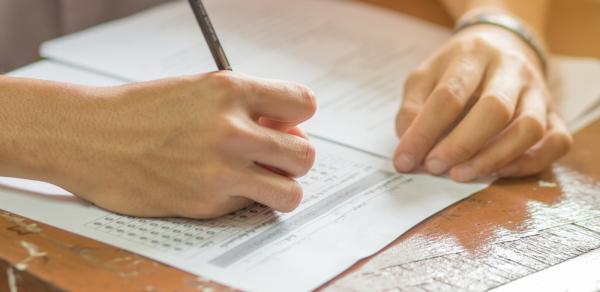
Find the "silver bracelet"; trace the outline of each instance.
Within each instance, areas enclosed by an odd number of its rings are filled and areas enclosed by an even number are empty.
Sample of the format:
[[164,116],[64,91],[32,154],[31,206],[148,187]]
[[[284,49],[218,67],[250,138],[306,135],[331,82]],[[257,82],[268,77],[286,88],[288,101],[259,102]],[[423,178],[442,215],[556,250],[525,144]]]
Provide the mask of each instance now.
[[473,14],[460,19],[457,23],[454,29],[455,33],[460,31],[468,27],[478,24],[487,24],[496,26],[507,30],[515,34],[528,44],[533,50],[539,59],[541,63],[544,76],[548,76],[548,62],[544,47],[530,30],[520,21],[516,18],[508,15],[504,13],[487,11]]

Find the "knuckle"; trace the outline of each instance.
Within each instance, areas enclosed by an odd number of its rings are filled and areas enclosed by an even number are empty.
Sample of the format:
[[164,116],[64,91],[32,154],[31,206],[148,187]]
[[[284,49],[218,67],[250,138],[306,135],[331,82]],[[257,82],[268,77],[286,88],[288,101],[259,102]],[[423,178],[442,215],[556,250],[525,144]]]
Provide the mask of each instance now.
[[224,143],[236,143],[243,139],[247,137],[247,132],[244,126],[242,121],[233,115],[229,114],[224,114],[219,118],[218,127],[218,132],[219,142]]
[[517,125],[519,134],[522,137],[526,137],[534,141],[538,141],[543,138],[546,129],[546,125],[543,120],[535,115],[526,113],[521,116]]
[[470,42],[466,43],[464,49],[471,52],[477,52],[488,51],[491,49],[495,49],[497,45],[495,45],[483,36],[478,35],[474,37],[473,37]]
[[560,154],[560,156],[562,156],[566,154],[571,148],[573,144],[573,139],[571,135],[569,133],[565,132],[556,132],[556,131],[551,135],[550,140],[551,138],[551,143],[554,144],[557,150]]
[[302,101],[301,99],[302,104],[306,107],[307,111],[313,116],[315,112],[316,113],[318,105],[317,104],[317,99],[314,92],[309,88],[301,84],[297,83],[295,83],[297,90],[300,94]]
[[262,146],[264,151],[271,153],[282,153],[284,149],[283,148],[285,147],[278,138],[277,136],[272,133],[268,132],[264,134],[264,136]]
[[405,82],[405,88],[412,88],[421,83],[427,78],[427,71],[423,69],[417,69],[415,70],[409,74]]
[[305,141],[303,141],[301,146],[302,152],[302,157],[301,155],[303,171],[298,175],[302,176],[308,173],[312,167],[314,163],[316,156],[316,151],[314,147],[312,145]]
[[208,77],[209,75],[211,81],[216,85],[229,85],[234,83],[234,74],[230,72],[224,71],[216,71],[218,72],[213,72],[208,74]]
[[300,138],[293,137],[293,139],[287,147],[290,154],[293,162],[296,166],[291,174],[293,176],[298,177],[306,175],[309,172],[313,165],[316,157],[316,151],[314,147],[304,139]]
[[297,182],[292,180],[289,185],[288,189],[282,200],[284,201],[280,210],[280,211],[285,212],[290,212],[296,209],[300,204],[302,200],[303,196],[303,190],[301,186]]
[[241,86],[240,82],[240,78],[231,72],[221,71],[209,73],[208,78],[211,87],[216,89],[223,94],[221,95],[227,97],[232,96],[232,93],[238,92]]
[[505,124],[509,123],[512,119],[515,110],[509,97],[504,94],[500,93],[488,95],[481,97],[482,102],[490,104],[490,107],[494,109],[492,112],[495,118],[501,123]]
[[470,37],[466,39],[463,38],[458,41],[454,42],[453,50],[452,51],[454,55],[460,54],[475,57],[493,56],[498,54],[498,46],[491,41],[485,37],[480,35],[476,35]]
[[435,96],[443,100],[444,103],[447,107],[448,111],[455,115],[459,115],[464,109],[465,104],[466,100],[462,95],[463,91],[461,87],[451,84],[446,84],[437,88]]
[[521,80],[528,81],[537,76],[536,72],[538,71],[533,63],[525,56],[521,54],[510,52],[503,52],[500,58],[500,63],[505,64],[513,69],[515,74],[521,78]]
[[475,151],[463,143],[457,142],[459,143],[454,143],[449,146],[446,151],[443,151],[446,157],[450,158],[450,160],[457,162],[461,162],[471,157],[475,154]]
[[414,104],[414,102],[406,101],[402,105],[396,117],[396,132],[400,138],[409,126],[414,120],[420,111],[422,106]]
[[412,117],[416,116],[420,111],[422,109],[422,105],[412,100],[404,100],[400,108],[399,112],[398,117],[406,117],[404,116]]

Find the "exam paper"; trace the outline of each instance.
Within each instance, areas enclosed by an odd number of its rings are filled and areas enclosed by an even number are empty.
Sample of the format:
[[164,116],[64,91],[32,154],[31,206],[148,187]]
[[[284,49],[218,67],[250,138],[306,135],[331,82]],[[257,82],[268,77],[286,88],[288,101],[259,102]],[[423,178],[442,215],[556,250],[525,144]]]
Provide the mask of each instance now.
[[273,211],[261,205],[256,205],[215,220],[158,219],[136,218],[109,213],[72,196],[47,195],[0,188],[1,209],[15,213],[146,256],[184,270],[236,288],[252,291],[305,291],[314,289],[340,273],[359,260],[374,253],[413,226],[439,210],[483,188],[488,184],[457,184],[445,179],[422,175],[401,175],[394,172],[387,160],[313,138],[318,153],[315,166],[308,175],[299,180],[306,193],[300,207],[292,213],[285,214]]
[[[450,35],[448,30],[408,16],[352,1],[318,0],[291,1],[273,0],[206,0],[206,5],[225,49],[235,70],[257,76],[298,81],[311,87],[318,97],[319,109],[315,117],[303,126],[311,134],[390,158],[398,141],[395,134],[394,121],[400,102],[404,80],[409,72],[422,61]],[[43,56],[103,72],[132,81],[146,80],[215,70],[214,62],[187,2],[177,1],[130,17],[45,43],[40,51]]]
[[[275,212],[258,204],[215,220],[158,219],[136,218],[110,213],[81,200],[60,188],[48,183],[12,178],[0,178],[0,209],[18,214],[143,255],[189,272],[241,289],[255,291],[304,291],[314,289],[337,275],[359,260],[374,253],[413,226],[439,210],[485,187],[488,183],[460,184],[446,179],[420,175],[397,175],[387,160],[313,137],[312,142],[317,150],[317,159],[311,172],[300,180],[305,192],[301,207],[289,214]],[[11,73],[10,75],[92,85],[116,85],[121,81],[49,61],[42,61]]]

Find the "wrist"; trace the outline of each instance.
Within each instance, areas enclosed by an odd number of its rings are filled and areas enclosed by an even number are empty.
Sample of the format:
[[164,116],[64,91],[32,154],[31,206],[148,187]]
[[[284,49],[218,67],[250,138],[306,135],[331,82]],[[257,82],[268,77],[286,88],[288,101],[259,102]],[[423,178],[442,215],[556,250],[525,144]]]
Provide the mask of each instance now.
[[90,105],[97,99],[95,95],[97,89],[51,82],[12,78],[2,80],[3,91],[0,96],[4,109],[0,111],[0,115],[4,120],[0,127],[3,133],[3,137],[0,142],[0,175],[46,181],[62,186],[66,179],[73,171],[73,160],[78,159],[78,153],[81,149],[77,145],[85,127],[86,121],[94,107]]

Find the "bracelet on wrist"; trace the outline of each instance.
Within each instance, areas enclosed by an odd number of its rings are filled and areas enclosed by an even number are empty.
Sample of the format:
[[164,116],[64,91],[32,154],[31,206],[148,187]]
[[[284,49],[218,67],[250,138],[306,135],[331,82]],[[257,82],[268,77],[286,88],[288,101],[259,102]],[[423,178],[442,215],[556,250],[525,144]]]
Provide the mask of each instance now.
[[487,24],[496,26],[512,32],[520,38],[532,49],[539,59],[541,64],[544,76],[547,77],[548,73],[548,61],[545,48],[541,42],[540,43],[533,32],[522,22],[517,18],[502,12],[496,11],[480,11],[482,12],[469,13],[457,21],[454,31],[456,33],[474,25],[481,24]]

